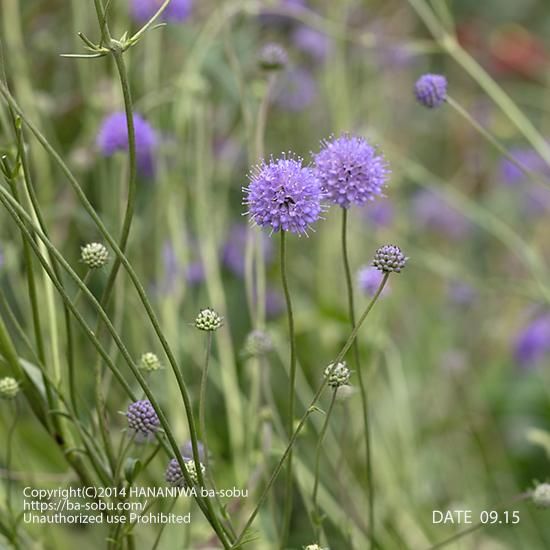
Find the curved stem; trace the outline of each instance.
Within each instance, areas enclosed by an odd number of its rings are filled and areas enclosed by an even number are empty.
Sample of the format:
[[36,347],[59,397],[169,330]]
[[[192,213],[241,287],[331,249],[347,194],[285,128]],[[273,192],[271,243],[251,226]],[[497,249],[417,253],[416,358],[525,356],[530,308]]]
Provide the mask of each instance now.
[[[93,295],[55,247],[33,223],[29,216],[5,190],[0,186],[0,201],[26,237],[43,267],[61,296],[89,338],[129,396],[135,400],[135,395],[108,354],[103,348],[98,340],[55,277],[52,270],[42,255],[29,230],[25,224],[27,224],[55,257],[61,266],[75,282],[95,308],[120,351],[122,356],[157,413],[162,427],[168,439],[171,448],[182,470],[183,477],[189,485],[193,484],[186,468],[177,443],[166,418],[163,412],[139,370],[134,364],[131,356],[116,331],[105,311]],[[229,549],[230,545],[216,515],[213,513],[210,501],[199,497],[194,497],[225,548]],[[196,457],[198,461],[198,451],[195,446]]]
[[[288,433],[290,437],[293,433],[294,427],[295,391],[296,367],[296,351],[294,318],[292,304],[288,285],[287,274],[286,251],[286,232],[281,229],[280,236],[280,264],[282,284],[286,303],[288,323],[290,351],[289,398],[288,411]],[[288,460],[286,478],[285,495],[283,513],[283,522],[281,536],[281,548],[285,548],[289,534],[292,509],[293,485],[292,460],[292,448],[290,448],[288,454]]]
[[[373,469],[371,451],[371,434],[369,418],[367,387],[363,378],[363,374],[361,366],[359,348],[357,340],[353,342],[353,350],[354,360],[360,388],[365,442],[366,448],[366,470],[367,472],[369,516],[370,544],[372,549],[374,538],[374,490]],[[341,239],[342,253],[346,284],[348,301],[348,312],[352,330],[355,328],[355,311],[353,285],[349,259],[347,239],[348,215],[348,210],[342,207],[342,226]]]
[[314,473],[314,482],[312,496],[312,510],[314,533],[314,540],[319,542],[322,526],[322,518],[320,517],[317,499],[319,480],[320,464],[320,460],[324,437],[326,433],[335,402],[337,392],[339,388],[334,388],[331,399],[319,437],[316,450]]
[[[275,468],[258,501],[252,513],[232,547],[234,549],[240,548],[243,537],[252,524],[285,462],[291,451],[293,446],[307,419],[316,409],[316,405],[328,383],[326,377],[313,397],[313,398],[293,433],[288,445]],[[385,273],[380,285],[349,336],[345,344],[332,363],[340,362],[344,357],[354,341],[360,328],[376,302],[385,286],[390,273]]]

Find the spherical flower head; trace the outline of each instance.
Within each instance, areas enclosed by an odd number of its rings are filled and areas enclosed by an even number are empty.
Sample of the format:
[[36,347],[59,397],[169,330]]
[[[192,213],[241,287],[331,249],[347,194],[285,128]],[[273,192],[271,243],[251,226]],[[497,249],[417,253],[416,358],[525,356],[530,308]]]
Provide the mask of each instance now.
[[[191,14],[193,4],[193,0],[171,0],[161,16],[162,20],[171,22],[180,23],[188,19]],[[140,23],[144,23],[151,19],[158,10],[162,4],[162,0],[132,0],[131,7],[131,13],[136,22]]]
[[147,352],[141,356],[140,361],[140,368],[147,372],[153,372],[162,369],[162,366],[159,359],[156,354],[151,352]]
[[395,245],[384,245],[377,250],[374,257],[372,265],[382,272],[387,273],[395,272],[398,273],[403,269],[408,259],[402,252],[400,248]]
[[10,377],[5,377],[0,379],[0,399],[10,400],[15,398],[19,391],[19,384],[14,378]]
[[349,383],[351,373],[345,362],[341,362],[337,363],[333,363],[327,366],[324,372],[324,376],[328,381],[329,386],[333,388],[338,388]]
[[[97,145],[99,149],[104,156],[111,156],[118,151],[127,151],[129,146],[128,139],[128,132],[126,116],[124,112],[115,112],[104,119],[97,137]],[[133,116],[136,151],[136,159],[138,168],[143,175],[150,176],[154,171],[154,162],[153,155],[158,141],[156,132],[148,122],[142,117],[136,113]]]
[[[186,484],[180,465],[176,458],[172,458],[169,463],[165,472],[165,479],[168,484],[174,486],[185,486]],[[192,460],[183,458],[186,470],[193,484],[198,484],[198,477],[195,462]],[[204,465],[200,463],[201,472],[204,473],[205,469]]]
[[532,494],[532,499],[536,506],[543,508],[550,508],[550,483],[543,483],[538,485],[535,489]]
[[149,400],[139,400],[129,405],[126,414],[129,428],[135,432],[140,438],[150,438],[157,432],[160,426],[160,421],[155,410],[154,409]]
[[215,331],[223,326],[223,318],[218,313],[213,310],[209,308],[206,308],[201,310],[195,320],[195,327],[200,330],[207,331]]
[[[375,295],[382,282],[384,277],[382,272],[375,267],[366,265],[359,269],[357,275],[357,279],[359,287],[364,293],[371,297]],[[382,291],[382,295],[389,293],[389,287],[387,284]]]
[[444,76],[435,74],[425,74],[416,81],[414,90],[417,101],[422,105],[428,108],[436,108],[442,105],[447,100],[447,81]]
[[327,35],[312,28],[306,25],[300,25],[293,33],[292,38],[293,44],[300,50],[316,61],[321,62],[325,60],[330,50],[330,42]]
[[280,44],[274,43],[268,43],[263,46],[260,52],[258,60],[261,68],[267,71],[278,71],[284,69],[288,63],[288,55],[285,49]]
[[390,172],[387,163],[382,155],[362,137],[347,135],[343,135],[338,138],[323,142],[323,147],[320,152],[315,155],[315,172],[321,183],[322,189],[330,201],[344,208],[348,208],[353,204],[361,206],[382,195]]
[[306,234],[311,225],[319,219],[322,209],[321,203],[322,195],[319,182],[311,168],[303,167],[301,159],[285,157],[260,165],[251,176],[249,187],[244,189],[246,196],[245,204],[249,207],[247,213],[252,221],[260,227],[270,227],[275,233],[281,230],[299,234]]
[[249,333],[244,344],[243,353],[246,357],[261,357],[266,355],[273,350],[273,342],[269,334],[263,330],[257,329]]
[[109,258],[109,253],[107,249],[103,244],[95,242],[87,244],[81,248],[81,260],[89,269],[98,269],[104,266],[107,262]]

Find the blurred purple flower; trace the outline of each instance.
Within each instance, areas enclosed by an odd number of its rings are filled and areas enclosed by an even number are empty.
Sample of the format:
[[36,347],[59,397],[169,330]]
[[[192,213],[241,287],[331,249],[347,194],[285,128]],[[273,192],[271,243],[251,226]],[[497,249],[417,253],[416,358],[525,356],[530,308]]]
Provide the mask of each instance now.
[[[371,297],[375,295],[384,277],[384,273],[379,270],[375,267],[369,265],[365,265],[360,268],[357,274],[357,279],[359,287],[365,294]],[[390,288],[387,283],[382,292],[382,296],[387,294],[390,292]]]
[[[188,19],[192,10],[193,0],[171,0],[161,16],[161,20],[173,22],[182,22]],[[139,23],[144,23],[150,19],[159,9],[163,2],[162,0],[131,0],[131,13],[133,18]]]
[[195,261],[190,263],[187,267],[185,271],[185,278],[187,282],[190,286],[195,286],[200,284],[205,281],[205,273],[204,266],[202,261]]
[[321,62],[327,58],[330,50],[330,41],[326,34],[320,32],[306,25],[301,25],[296,28],[292,35],[292,42],[298,49],[309,56],[316,61]]
[[469,230],[471,226],[467,219],[450,205],[435,193],[429,190],[421,190],[412,198],[412,206],[414,218],[420,225],[435,231],[440,232],[454,239],[458,239],[464,236]]
[[[104,156],[112,156],[116,151],[128,151],[128,132],[125,112],[115,112],[104,119],[102,123],[97,136],[96,143],[99,149]],[[156,132],[150,124],[142,117],[138,114],[133,115],[137,164],[139,171],[145,175],[150,176],[154,171],[154,151],[157,145],[158,140]]]
[[[222,261],[226,268],[238,277],[244,276],[245,270],[245,254],[247,238],[247,225],[238,223],[232,226],[229,232],[228,237],[222,249]],[[268,262],[272,256],[272,241],[262,232],[264,262]]]
[[262,24],[269,26],[283,26],[292,23],[293,18],[275,13],[275,8],[283,8],[292,11],[299,11],[307,6],[307,0],[279,0],[278,5],[276,3],[274,9],[264,8],[260,14],[259,19]]
[[472,304],[477,297],[477,293],[475,289],[470,285],[462,281],[454,281],[450,283],[448,290],[448,296],[451,302],[458,306],[466,306]]
[[528,368],[536,366],[550,351],[550,313],[545,313],[537,317],[521,329],[516,339],[514,353],[515,359],[522,368]]
[[[186,440],[180,449],[183,458],[193,460],[193,449],[191,440]],[[197,441],[198,454],[200,462],[205,462],[205,449],[204,445],[201,441]]]
[[303,111],[313,103],[317,96],[317,87],[315,81],[310,72],[301,68],[291,68],[282,73],[274,88],[273,95],[273,99],[277,106],[282,109],[293,112]]
[[285,306],[284,298],[280,292],[276,290],[267,288],[266,292],[265,303],[266,315],[269,319],[273,319],[283,313]]
[[374,226],[386,227],[392,224],[395,214],[393,204],[388,200],[376,200],[368,203],[363,210],[365,219]]
[[164,271],[163,278],[158,286],[158,291],[164,294],[169,294],[175,291],[183,279],[191,286],[195,286],[203,282],[205,278],[204,267],[200,260],[191,262],[184,268],[178,258],[174,247],[171,242],[166,241],[162,248],[162,256]]

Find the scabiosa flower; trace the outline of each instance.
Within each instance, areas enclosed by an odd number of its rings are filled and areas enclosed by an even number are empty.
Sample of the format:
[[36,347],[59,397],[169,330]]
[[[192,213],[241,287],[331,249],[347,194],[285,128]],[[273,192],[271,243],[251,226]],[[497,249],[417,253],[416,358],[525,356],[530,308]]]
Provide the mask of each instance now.
[[5,377],[0,379],[0,399],[10,400],[15,398],[19,391],[19,383],[14,378],[10,377]]
[[385,273],[389,273],[394,272],[399,273],[405,265],[408,259],[404,255],[399,247],[395,245],[384,245],[376,251],[373,261],[373,266]]
[[288,63],[288,55],[285,49],[280,44],[274,43],[269,43],[264,45],[260,51],[258,60],[261,68],[267,71],[277,71],[283,69]]
[[135,432],[139,439],[150,439],[158,430],[160,425],[160,421],[155,410],[154,409],[149,400],[139,400],[129,405],[126,414],[129,428]]
[[386,227],[391,225],[395,216],[394,208],[391,202],[387,200],[380,200],[368,203],[363,210],[364,216],[368,223],[380,227]]
[[381,195],[386,184],[390,172],[383,156],[362,137],[343,135],[339,138],[323,142],[323,148],[314,157],[316,175],[320,180],[323,191],[331,202],[347,209],[353,204],[361,206]]
[[92,242],[87,244],[81,248],[81,260],[89,269],[98,269],[104,266],[107,262],[109,258],[109,254],[107,248],[101,243]]
[[325,60],[329,52],[330,46],[330,42],[326,34],[320,32],[306,25],[301,25],[292,33],[292,40],[295,46],[300,50],[311,57],[315,61],[321,62]]
[[[169,463],[165,472],[165,479],[167,483],[173,486],[185,486],[185,480],[181,468],[176,458],[172,458]],[[198,484],[198,476],[194,460],[186,459],[184,458],[185,467],[190,478],[193,484]],[[204,473],[205,469],[204,465],[200,463],[201,472]]]
[[524,368],[528,368],[536,366],[550,351],[550,313],[545,313],[540,315],[523,327],[516,339],[514,353],[515,358],[519,365]]
[[273,89],[273,102],[282,110],[293,112],[293,113],[303,111],[313,103],[317,96],[317,86],[313,77],[310,72],[302,68],[290,68],[281,74]]
[[311,225],[318,220],[322,210],[321,203],[322,194],[318,180],[311,168],[303,167],[301,159],[284,157],[277,160],[272,159],[267,165],[264,161],[251,175],[249,187],[243,189],[246,194],[245,204],[249,207],[247,213],[252,221],[260,227],[271,227],[274,232],[281,230],[299,234],[306,234]]
[[[188,19],[191,14],[193,4],[193,0],[171,0],[161,16],[164,21],[180,23]],[[162,4],[162,0],[131,0],[131,12],[134,19],[139,23],[145,23],[156,13]]]
[[[104,118],[97,137],[97,145],[99,149],[104,156],[112,156],[116,151],[128,151],[128,133],[126,116],[124,112],[116,112]],[[136,158],[138,168],[142,174],[149,176],[153,174],[154,168],[153,154],[157,144],[157,134],[150,124],[142,117],[137,113],[133,116],[136,147]]]
[[140,368],[148,372],[153,372],[162,369],[162,366],[159,359],[156,354],[151,352],[147,352],[142,355],[140,359]]
[[333,363],[327,366],[324,372],[325,379],[328,379],[328,384],[333,388],[338,388],[349,383],[351,373],[345,362],[340,362],[335,364]]
[[532,494],[532,499],[535,505],[542,508],[550,508],[550,483],[542,483],[537,486],[534,490]]
[[[383,274],[380,270],[373,266],[365,265],[360,268],[357,274],[357,279],[359,287],[364,293],[370,296],[374,296],[376,293],[383,279]],[[382,296],[389,292],[389,287],[386,283],[386,285],[382,292]]]
[[444,76],[435,74],[425,74],[416,81],[414,90],[417,101],[422,105],[428,108],[435,108],[441,106],[446,101],[447,95],[447,81]]
[[[193,459],[193,454],[192,441],[188,439],[181,447],[181,451],[182,455],[185,459]],[[197,441],[197,445],[199,458],[200,462],[204,462],[206,454],[206,449],[201,441]]]
[[464,216],[436,194],[432,191],[426,189],[418,192],[412,199],[412,209],[414,218],[420,225],[445,235],[453,239],[459,239],[465,236],[471,228],[470,224]]
[[223,326],[223,318],[218,313],[213,310],[209,308],[206,308],[201,310],[195,320],[195,327],[200,330],[207,331],[215,331]]

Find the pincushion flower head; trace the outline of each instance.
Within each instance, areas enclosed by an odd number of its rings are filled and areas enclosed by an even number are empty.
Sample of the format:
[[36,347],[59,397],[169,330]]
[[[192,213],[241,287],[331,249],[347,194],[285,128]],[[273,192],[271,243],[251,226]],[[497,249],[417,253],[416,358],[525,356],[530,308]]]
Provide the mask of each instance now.
[[308,229],[318,220],[322,211],[321,201],[322,193],[319,182],[312,168],[302,166],[302,159],[288,157],[284,157],[277,160],[273,159],[268,163],[263,163],[251,174],[249,187],[243,189],[246,195],[244,203],[249,207],[247,213],[253,223],[261,227],[270,227],[273,232],[286,231],[298,234],[307,234]]
[[128,423],[128,427],[135,432],[137,437],[142,440],[151,438],[159,429],[160,425],[160,421],[155,410],[149,400],[140,400],[129,404],[126,414]]
[[323,148],[314,157],[316,174],[321,184],[323,191],[331,202],[344,208],[348,208],[353,204],[361,206],[381,195],[386,184],[390,172],[386,161],[382,155],[362,137],[349,135],[342,135],[341,137],[323,142]]
[[[176,458],[172,458],[169,463],[165,472],[165,479],[168,484],[174,486],[182,486],[186,485],[180,465]],[[184,462],[187,473],[194,485],[198,483],[198,476],[196,466],[194,460],[184,458]],[[204,464],[200,463],[201,474],[205,472]]]
[[514,349],[515,358],[520,367],[525,368],[531,368],[537,366],[541,361],[547,357],[550,352],[550,313],[545,312],[534,318],[521,329],[516,338]]
[[10,377],[4,377],[0,379],[0,399],[10,400],[16,397],[20,389],[19,384],[14,378]]
[[386,274],[393,272],[399,273],[404,267],[408,259],[403,253],[399,247],[395,245],[385,245],[379,248],[378,248],[374,256],[372,264],[376,268]]
[[[127,151],[129,147],[128,138],[127,120],[124,112],[115,112],[104,119],[98,133],[96,142],[99,149],[103,155],[108,157],[119,151]],[[154,168],[154,152],[158,142],[157,133],[153,128],[143,117],[138,114],[134,114],[133,116],[136,150],[136,160],[139,171],[144,175],[149,176],[153,174]]]
[[428,108],[436,108],[442,105],[447,100],[447,81],[444,76],[435,74],[425,74],[416,81],[414,89],[417,101],[422,105]]
[[[170,22],[180,23],[188,19],[191,14],[193,4],[193,0],[171,0],[161,15],[162,20]],[[144,23],[151,19],[161,6],[164,0],[131,0],[131,13],[133,18],[139,23]]]

